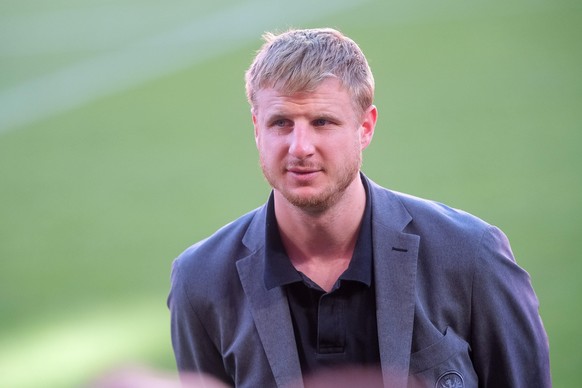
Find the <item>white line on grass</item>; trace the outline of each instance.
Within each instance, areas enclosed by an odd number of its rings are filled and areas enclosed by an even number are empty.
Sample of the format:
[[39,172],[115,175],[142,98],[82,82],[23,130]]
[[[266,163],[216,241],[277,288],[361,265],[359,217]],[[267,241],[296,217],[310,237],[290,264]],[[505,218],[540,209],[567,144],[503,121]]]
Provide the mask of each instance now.
[[128,4],[128,0],[122,0],[118,2],[92,5],[80,4],[74,8],[35,10],[32,14],[20,15],[0,15],[0,56],[7,58],[17,58],[26,59],[36,55],[53,55],[94,52],[100,50],[120,49],[144,37],[159,31],[180,25],[191,19],[193,14],[202,17],[203,11],[200,3],[190,1],[178,0],[167,2]]
[[366,0],[338,0],[331,2],[300,0],[293,2],[263,0],[238,5],[203,19],[196,20],[172,30],[144,40],[124,49],[77,63],[48,75],[27,81],[9,89],[0,91],[0,133],[24,126],[83,105],[102,97],[125,90],[147,81],[179,70],[225,53],[259,37],[265,30],[276,28],[280,29],[300,23],[307,23],[328,14],[357,6]]

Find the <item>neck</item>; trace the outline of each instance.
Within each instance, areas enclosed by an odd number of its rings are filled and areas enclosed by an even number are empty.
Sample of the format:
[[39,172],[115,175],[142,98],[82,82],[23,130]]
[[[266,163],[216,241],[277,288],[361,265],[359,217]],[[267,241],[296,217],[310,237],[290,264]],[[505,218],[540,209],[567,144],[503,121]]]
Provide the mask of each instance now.
[[282,241],[287,253],[296,269],[304,273],[323,288],[328,291],[349,264],[354,250],[365,206],[366,196],[359,174],[337,203],[324,211],[316,213],[305,211],[290,204],[279,193],[275,191],[275,212]]

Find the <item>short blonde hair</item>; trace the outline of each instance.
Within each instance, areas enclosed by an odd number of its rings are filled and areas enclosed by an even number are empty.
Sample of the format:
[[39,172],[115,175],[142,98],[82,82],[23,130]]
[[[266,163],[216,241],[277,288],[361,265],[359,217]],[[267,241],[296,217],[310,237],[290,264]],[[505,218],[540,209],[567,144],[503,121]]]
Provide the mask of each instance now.
[[278,35],[267,33],[263,35],[264,43],[245,75],[247,97],[251,107],[255,109],[255,97],[258,90],[271,87],[289,94],[306,91],[313,91],[321,82],[330,77],[336,77],[351,96],[355,108],[362,113],[373,104],[374,92],[374,80],[371,70],[363,53],[355,42],[338,31],[330,28],[291,30]]

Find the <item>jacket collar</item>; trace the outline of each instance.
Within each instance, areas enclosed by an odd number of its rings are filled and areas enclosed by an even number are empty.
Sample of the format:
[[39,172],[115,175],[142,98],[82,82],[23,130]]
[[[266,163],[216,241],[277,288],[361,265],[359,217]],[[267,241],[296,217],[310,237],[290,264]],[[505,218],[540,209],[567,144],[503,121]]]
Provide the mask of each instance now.
[[[402,231],[412,220],[411,216],[398,198],[395,193],[380,186],[375,183],[362,173],[360,173],[363,179],[368,183],[370,190],[370,196],[372,203],[372,210],[374,222],[394,231]],[[263,206],[259,207],[244,236],[242,242],[252,252],[264,247],[264,229],[266,220],[267,208],[267,202]]]

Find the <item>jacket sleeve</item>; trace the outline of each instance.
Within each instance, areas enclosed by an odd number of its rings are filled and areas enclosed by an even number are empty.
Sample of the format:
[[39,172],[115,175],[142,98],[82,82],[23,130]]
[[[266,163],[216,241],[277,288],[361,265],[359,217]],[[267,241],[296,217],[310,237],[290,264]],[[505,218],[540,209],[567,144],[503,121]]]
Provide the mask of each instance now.
[[529,274],[517,265],[506,236],[497,228],[491,226],[483,236],[479,253],[476,258],[476,264],[472,291],[471,334],[471,354],[481,387],[551,387],[548,340],[538,310],[539,304],[532,287]]
[[171,339],[178,370],[183,378],[195,375],[200,378],[206,376],[211,380],[216,379],[229,384],[233,384],[230,378],[226,373],[221,355],[217,346],[218,340],[210,335],[199,315],[198,307],[188,292],[188,286],[196,286],[188,283],[180,269],[180,258],[173,262],[171,281],[171,288],[168,300],[168,306],[170,310],[171,322]]

